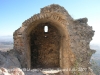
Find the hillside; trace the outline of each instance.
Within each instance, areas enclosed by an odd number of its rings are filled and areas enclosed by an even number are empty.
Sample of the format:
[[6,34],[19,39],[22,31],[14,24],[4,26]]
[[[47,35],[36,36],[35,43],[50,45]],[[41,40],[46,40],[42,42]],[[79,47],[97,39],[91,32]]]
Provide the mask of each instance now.
[[13,48],[13,37],[11,36],[0,36],[0,51],[4,51],[4,52],[9,50]]

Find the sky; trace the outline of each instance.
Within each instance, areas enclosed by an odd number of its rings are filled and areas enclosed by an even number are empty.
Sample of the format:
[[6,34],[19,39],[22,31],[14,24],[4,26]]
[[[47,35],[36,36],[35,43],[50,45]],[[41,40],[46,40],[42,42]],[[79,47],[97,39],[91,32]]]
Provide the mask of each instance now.
[[91,43],[96,44],[100,44],[99,39],[100,37],[99,33],[100,35],[100,28],[99,30],[100,26],[100,0],[0,0],[0,36],[5,36],[10,35],[12,36],[14,31],[18,29],[20,26],[21,28],[22,22],[23,22],[27,19],[34,15],[35,14],[39,13],[41,8],[42,8],[48,5],[53,4],[58,4],[64,7],[73,18],[76,19],[87,17],[88,19],[88,25],[93,27],[93,30],[95,30],[95,34]]

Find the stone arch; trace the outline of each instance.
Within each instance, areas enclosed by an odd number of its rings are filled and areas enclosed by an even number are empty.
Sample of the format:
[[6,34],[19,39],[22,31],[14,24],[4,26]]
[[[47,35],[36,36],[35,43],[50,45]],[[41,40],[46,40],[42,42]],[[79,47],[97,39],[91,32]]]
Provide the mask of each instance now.
[[[30,50],[31,50],[30,47],[30,34],[32,30],[36,30],[34,29],[38,26],[37,25],[45,23],[51,23],[51,25],[55,27],[59,32],[61,37],[61,39],[60,44],[61,42],[60,46],[60,50],[58,51],[60,51],[59,58],[60,68],[69,67],[71,62],[73,62],[74,56],[72,52],[71,53],[70,42],[68,31],[67,28],[68,23],[65,17],[60,15],[57,13],[58,14],[52,13],[48,13],[44,14],[38,14],[32,17],[26,21],[26,24],[24,21],[23,26],[24,27],[25,25],[26,29],[24,29],[23,33],[26,38],[26,39],[23,40],[26,40],[27,39],[27,41],[25,43],[29,44],[24,46],[26,47],[25,50],[26,48],[25,52],[26,50],[26,55],[28,59],[27,61],[26,59],[27,63],[26,63],[28,68],[32,67],[31,66],[31,65],[30,61],[31,63],[30,55],[31,57]],[[67,60],[66,61],[66,62],[63,61]],[[71,61],[70,59],[71,57]],[[66,64],[67,62],[67,66]]]
[[[94,50],[91,50],[89,46],[90,41],[91,41],[94,34],[94,31],[93,31],[91,26],[88,26],[87,21],[88,21],[87,18],[85,18],[74,20],[63,7],[56,4],[52,4],[52,5],[47,6],[41,9],[40,13],[33,16],[22,23],[22,27],[21,27],[15,31],[13,37],[14,35],[14,50],[18,50],[16,51],[19,52],[18,58],[19,58],[22,68],[31,68],[31,61],[30,57],[31,55],[30,38],[30,34],[36,30],[36,29],[40,30],[37,28],[40,24],[40,27],[42,24],[49,23],[51,27],[56,28],[53,30],[58,31],[59,36],[57,37],[61,36],[60,40],[59,57],[59,61],[56,62],[59,62],[60,68],[64,69],[68,68],[72,68],[75,67],[76,63],[80,66],[78,67],[89,67],[89,63],[91,56],[94,52]],[[68,72],[64,72],[64,75],[70,75],[70,72],[66,71]],[[51,67],[50,65],[49,67]]]

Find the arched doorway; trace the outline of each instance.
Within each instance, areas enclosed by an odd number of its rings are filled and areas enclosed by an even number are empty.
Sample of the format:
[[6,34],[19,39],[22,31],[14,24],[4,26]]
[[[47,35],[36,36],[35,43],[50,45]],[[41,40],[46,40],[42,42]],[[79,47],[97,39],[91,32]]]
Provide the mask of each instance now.
[[[58,29],[48,22],[49,23],[42,23],[37,25],[34,29],[34,30],[31,31],[30,38],[30,46],[31,50],[30,53],[31,57],[30,55],[31,59],[31,68],[59,68],[60,66],[60,59],[59,61],[60,57],[60,52],[59,54],[60,50],[60,45],[61,37],[59,32]],[[47,31],[45,31],[45,27],[47,27]]]

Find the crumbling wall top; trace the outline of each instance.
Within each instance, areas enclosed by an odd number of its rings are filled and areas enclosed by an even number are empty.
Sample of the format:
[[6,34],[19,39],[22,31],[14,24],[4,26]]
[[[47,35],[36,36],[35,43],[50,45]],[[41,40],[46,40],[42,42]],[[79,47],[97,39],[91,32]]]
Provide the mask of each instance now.
[[43,8],[42,7],[40,13],[48,13],[53,12],[60,13],[64,15],[69,18],[70,16],[70,19],[74,19],[69,15],[68,11],[65,11],[67,10],[63,7],[57,4],[52,4],[47,6]]

